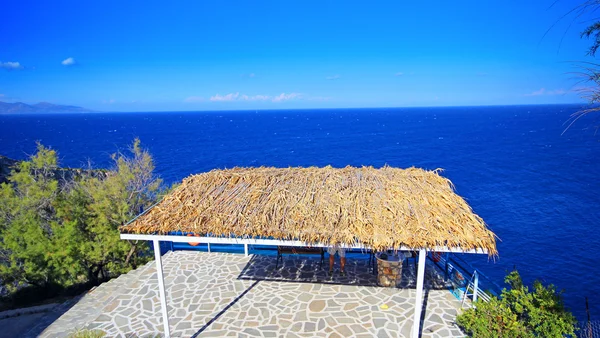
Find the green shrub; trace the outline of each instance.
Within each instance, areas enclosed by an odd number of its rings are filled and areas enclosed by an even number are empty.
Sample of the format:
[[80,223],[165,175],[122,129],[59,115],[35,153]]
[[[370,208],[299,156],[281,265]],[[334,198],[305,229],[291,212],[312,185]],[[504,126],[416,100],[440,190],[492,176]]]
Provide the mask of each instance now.
[[558,338],[575,336],[575,319],[571,313],[565,309],[560,293],[556,291],[553,285],[545,287],[537,280],[530,291],[528,287],[523,285],[521,277],[516,270],[507,275],[505,282],[510,285],[510,289],[504,289],[499,298],[493,296],[489,302],[477,302],[475,307],[467,310],[457,317],[457,323],[469,336],[481,338],[506,337],[522,338],[539,337]]
[[100,338],[105,337],[106,333],[100,330],[79,330],[69,335],[68,338]]
[[140,211],[154,204],[162,189],[162,182],[154,173],[154,162],[149,152],[141,147],[139,139],[135,139],[128,154],[119,153],[113,154],[114,168],[102,175],[74,175],[69,179],[59,180],[58,153],[38,143],[37,153],[12,170],[7,183],[0,183],[0,278],[13,294],[18,288],[26,285],[42,290],[51,290],[55,286],[66,288],[83,284],[96,285],[147,262],[149,258],[149,247],[145,241],[124,241],[120,239],[119,226],[136,216]]

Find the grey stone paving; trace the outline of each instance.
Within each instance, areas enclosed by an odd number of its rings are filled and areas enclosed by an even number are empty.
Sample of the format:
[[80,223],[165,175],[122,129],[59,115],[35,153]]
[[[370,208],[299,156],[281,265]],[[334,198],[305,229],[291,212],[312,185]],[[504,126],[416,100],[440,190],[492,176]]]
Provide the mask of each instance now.
[[[346,277],[336,273],[332,276],[327,275],[328,265],[326,260],[323,269],[319,269],[319,259],[308,256],[284,256],[284,266],[275,270],[275,256],[245,256],[237,254],[209,253],[190,251],[175,251],[163,256],[170,326],[173,337],[351,337],[408,337],[411,328],[415,294],[413,265],[404,268],[403,272],[406,288],[385,288],[376,286],[376,277],[371,273],[367,260],[348,259]],[[40,337],[66,337],[68,333],[83,328],[104,330],[108,337],[162,337],[162,321],[154,261],[145,266],[104,284],[84,296],[63,315],[41,333]],[[461,303],[444,287],[444,283],[434,273],[434,268],[428,265],[425,295],[425,308],[422,337],[461,337],[465,335],[453,324]]]
[[[354,259],[350,255],[345,268],[347,273],[344,277],[337,273],[331,276],[328,273],[328,259],[320,269],[320,258],[316,256],[302,256],[298,259],[298,256],[284,255],[283,265],[276,269],[276,261],[272,256],[254,255],[238,277],[242,279],[247,279],[273,281],[305,282],[316,283],[373,286],[377,286],[377,276],[372,273],[373,267],[367,259]],[[436,289],[445,289],[452,286],[451,281],[445,282],[436,269],[428,262],[424,287]],[[405,261],[402,271],[402,279],[401,288],[416,288],[416,263],[412,258]],[[339,272],[339,259],[336,258],[334,271]]]

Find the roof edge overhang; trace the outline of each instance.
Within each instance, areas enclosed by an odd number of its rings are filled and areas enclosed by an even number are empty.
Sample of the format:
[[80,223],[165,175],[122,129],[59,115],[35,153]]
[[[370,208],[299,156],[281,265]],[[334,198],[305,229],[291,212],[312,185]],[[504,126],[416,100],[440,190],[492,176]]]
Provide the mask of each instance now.
[[[262,239],[250,238],[192,236],[184,235],[169,235],[147,234],[133,234],[121,233],[119,237],[123,240],[134,240],[161,241],[183,243],[237,244],[261,245],[270,246],[292,246],[299,247],[303,246],[320,247],[330,247],[332,244],[322,243],[308,243],[303,241],[293,240]],[[488,254],[488,250],[483,248],[469,249],[464,249],[456,247],[437,246],[424,248],[420,247],[413,248],[404,246],[396,248],[389,248],[404,251],[413,251],[423,249],[428,251],[458,253],[483,254]],[[349,245],[341,244],[338,246],[348,249],[372,249],[363,245]]]

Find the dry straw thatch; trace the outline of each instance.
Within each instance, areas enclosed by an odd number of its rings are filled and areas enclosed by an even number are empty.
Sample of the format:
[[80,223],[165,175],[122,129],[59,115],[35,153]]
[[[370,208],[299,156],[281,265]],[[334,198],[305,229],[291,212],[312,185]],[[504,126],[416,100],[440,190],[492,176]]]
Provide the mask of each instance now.
[[334,168],[329,166],[322,168],[313,167],[281,168],[236,168],[228,170],[217,170],[188,177],[177,188],[154,207],[121,229],[123,233],[164,234],[178,231],[200,235],[251,238],[269,238],[285,240],[300,240],[310,243],[361,245],[379,250],[404,246],[415,248],[432,248],[436,246],[464,249],[486,249],[490,255],[497,255],[495,236],[486,226],[482,218],[475,214],[465,200],[455,193],[451,182],[434,171],[413,168],[403,169],[388,167]]

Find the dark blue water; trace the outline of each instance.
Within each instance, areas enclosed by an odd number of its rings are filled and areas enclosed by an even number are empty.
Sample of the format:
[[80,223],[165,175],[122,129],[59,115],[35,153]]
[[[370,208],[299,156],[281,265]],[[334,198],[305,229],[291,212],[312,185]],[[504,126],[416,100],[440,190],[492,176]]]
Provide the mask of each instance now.
[[578,106],[545,106],[476,107],[290,111],[163,113],[117,113],[54,115],[0,115],[0,154],[19,159],[35,152],[35,140],[58,150],[62,166],[86,166],[89,159],[97,168],[111,165],[110,154],[129,145],[135,136],[154,154],[158,173],[170,184],[194,173],[237,166],[332,166],[361,165],[436,168],[445,168],[444,174],[455,183],[457,190],[500,238],[498,245],[500,256],[495,262],[481,256],[469,260],[500,284],[506,271],[516,266],[528,283],[537,278],[565,290],[566,303],[580,319],[585,317],[585,296],[589,297],[593,318],[600,319],[600,269],[597,265],[600,248],[600,179],[600,135],[595,136],[590,118],[583,119],[561,136],[569,116]]

